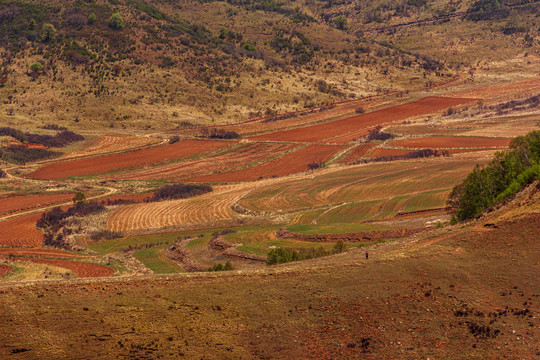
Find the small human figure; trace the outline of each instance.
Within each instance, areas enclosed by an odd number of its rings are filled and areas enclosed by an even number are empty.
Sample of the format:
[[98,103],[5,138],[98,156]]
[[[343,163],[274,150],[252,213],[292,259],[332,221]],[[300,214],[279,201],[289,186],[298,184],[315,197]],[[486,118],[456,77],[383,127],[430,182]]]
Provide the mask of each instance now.
[[366,251],[365,254],[366,260],[368,260],[369,256],[368,251]]

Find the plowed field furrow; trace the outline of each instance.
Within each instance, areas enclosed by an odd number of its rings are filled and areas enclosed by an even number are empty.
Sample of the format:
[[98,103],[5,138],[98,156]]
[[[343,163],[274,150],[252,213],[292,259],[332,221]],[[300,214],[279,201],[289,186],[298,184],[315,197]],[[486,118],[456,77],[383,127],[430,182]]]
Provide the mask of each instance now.
[[171,164],[129,173],[110,176],[111,179],[123,180],[134,179],[142,179],[146,180],[153,179],[179,179],[197,176],[201,176],[215,172],[229,171],[244,166],[249,163],[267,159],[289,150],[293,149],[296,145],[288,144],[264,143],[248,143],[240,146],[226,153],[217,156]]
[[227,187],[222,189],[218,188],[210,194],[204,195],[200,197],[151,203],[120,206],[109,216],[107,223],[107,229],[114,231],[125,231],[152,228],[158,228],[166,226],[177,226],[187,224],[206,223],[215,221],[232,219],[236,217],[231,208],[232,204],[251,190],[251,188],[245,187]]
[[6,275],[11,271],[14,269],[11,266],[0,264],[0,278]]
[[87,255],[83,255],[71,253],[64,251],[51,249],[41,248],[0,248],[0,255],[7,256],[11,255],[20,256],[45,257],[68,258],[87,258]]
[[35,226],[37,220],[41,217],[41,213],[34,214],[16,217],[4,221],[0,221],[0,246],[31,247],[38,247],[42,246],[43,239],[43,235]]
[[79,277],[102,277],[114,275],[115,269],[102,265],[84,262],[64,260],[47,259],[33,258],[26,258],[16,258],[16,260],[34,262],[34,263],[45,264],[60,267],[71,270]]
[[408,154],[412,152],[412,150],[397,149],[381,148],[376,148],[370,153],[369,157],[372,158],[391,156],[400,156]]
[[394,141],[390,143],[391,146],[416,149],[423,148],[441,149],[460,148],[486,148],[505,147],[509,146],[511,139],[497,138],[471,137],[460,137],[438,136],[436,137],[431,137],[410,139]]
[[239,202],[241,206],[254,211],[267,212],[274,212],[278,210],[290,211],[351,202],[372,201],[391,198],[420,192],[452,187],[461,180],[472,170],[478,159],[452,160],[448,158],[438,158],[423,162],[400,162],[380,163],[332,172],[311,178],[299,180],[285,180],[278,184],[273,184],[257,188]]
[[89,146],[81,150],[70,153],[65,158],[83,157],[90,156],[94,156],[107,153],[125,151],[131,149],[135,149],[152,145],[157,144],[162,140],[148,137],[113,135],[101,135],[99,139]]
[[187,181],[200,182],[232,182],[253,181],[262,178],[279,177],[301,172],[308,171],[308,165],[314,162],[319,162],[323,163],[331,159],[338,152],[346,148],[346,146],[332,145],[310,145],[266,163],[251,168],[200,177],[191,178]]
[[72,199],[73,194],[55,194],[53,195],[22,196],[16,196],[5,198],[0,199],[0,214],[8,212],[12,212],[18,210],[28,210],[44,206],[48,206],[67,201]]
[[326,140],[337,143],[349,142],[359,137],[367,134],[368,130],[380,124],[401,120],[414,116],[425,114],[441,110],[453,106],[474,101],[474,99],[462,98],[436,97],[429,97],[410,103],[368,113],[328,123],[307,127],[278,132],[257,136],[251,139],[256,140],[290,141],[313,142],[318,142]]
[[223,147],[231,145],[231,142],[219,141],[213,141],[183,140],[178,143],[160,147],[117,154],[94,158],[68,161],[45,166],[26,176],[35,179],[55,179],[76,176],[80,176],[105,173],[114,170],[136,167],[155,163],[164,162],[173,159],[185,157]]
[[365,144],[357,146],[346,153],[338,162],[344,164],[348,163],[353,162],[367,155],[367,153],[374,147],[378,145],[376,143],[372,143],[370,144]]

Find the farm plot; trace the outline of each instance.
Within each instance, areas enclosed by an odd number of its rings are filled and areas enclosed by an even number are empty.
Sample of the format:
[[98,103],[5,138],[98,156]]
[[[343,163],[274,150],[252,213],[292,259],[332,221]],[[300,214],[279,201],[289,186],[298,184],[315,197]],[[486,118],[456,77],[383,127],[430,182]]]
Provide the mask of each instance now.
[[13,268],[11,266],[0,264],[0,278],[8,274]]
[[357,166],[352,168],[330,172],[310,178],[299,180],[291,180],[258,188],[239,201],[240,205],[250,210],[263,212],[310,210],[322,206],[345,204],[352,202],[361,202],[381,200],[386,200],[396,197],[415,194],[427,191],[450,188],[464,178],[478,162],[477,158],[465,159],[437,158],[418,162],[407,162],[401,161]]
[[5,198],[0,199],[0,214],[10,213],[17,211],[21,211],[33,209],[52,205],[57,204],[71,200],[74,194],[68,194],[41,195],[29,196],[16,196]]
[[0,246],[31,247],[41,247],[43,240],[43,234],[34,226],[42,214],[37,213],[29,215],[16,217],[5,221],[0,221]]
[[[268,118],[251,121],[239,124],[221,126],[215,127],[228,131],[233,131],[244,136],[253,136],[260,133],[281,131],[304,126],[308,126],[341,119],[355,114],[355,110],[360,107],[365,111],[385,105],[397,100],[381,100],[365,99],[344,104],[337,104],[334,108],[322,111],[318,111],[310,112],[310,109],[296,112],[294,116],[287,119],[273,121],[269,121]],[[187,135],[196,136],[200,134],[200,129],[188,129],[175,132]]]
[[342,163],[344,164],[348,163],[353,162],[367,155],[374,147],[378,145],[379,144],[373,143],[369,143],[371,144],[363,144],[355,147],[346,153],[338,162],[338,163]]
[[394,149],[386,148],[375,148],[369,155],[369,157],[374,158],[382,157],[395,156],[399,156],[406,155],[412,152],[411,150]]
[[35,179],[56,179],[74,176],[79,176],[104,173],[115,170],[135,167],[163,162],[173,159],[185,157],[204,152],[231,145],[231,142],[223,141],[214,141],[184,140],[178,143],[170,145],[125,153],[86,159],[74,160],[62,162],[45,166],[27,175],[27,177]]
[[72,152],[65,157],[66,158],[97,156],[103,154],[115,152],[124,152],[133,149],[138,149],[158,144],[161,142],[161,139],[147,137],[114,135],[102,135],[97,139],[95,140],[83,149]]
[[267,178],[291,175],[295,173],[303,172],[308,170],[308,165],[315,162],[323,163],[328,161],[338,152],[346,148],[346,146],[330,145],[310,145],[263,164],[250,168],[207,176],[191,178],[187,181],[198,182],[232,182],[253,181],[263,178]]
[[271,158],[286,151],[293,149],[296,145],[289,144],[267,143],[247,143],[234,148],[223,154],[204,158],[166,165],[125,174],[114,175],[109,178],[120,180],[139,179],[147,180],[154,179],[179,179],[197,176],[203,176],[212,173],[220,173],[243,167],[250,163],[257,162]]
[[114,274],[115,270],[112,268],[102,265],[78,261],[60,260],[52,259],[32,258],[22,257],[18,257],[14,260],[21,261],[26,261],[41,264],[49,265],[64,268],[72,271],[79,277],[99,277],[110,276]]
[[299,128],[257,136],[251,139],[256,140],[291,141],[306,142],[315,142],[326,141],[334,143],[346,143],[367,134],[369,130],[377,125],[404,119],[414,116],[438,111],[453,106],[474,101],[473,99],[461,98],[426,97],[426,98],[413,102],[384,109],[328,123],[307,127]]
[[449,94],[449,96],[470,97],[481,99],[496,98],[494,97],[504,96],[540,88],[540,78],[533,78],[535,79],[525,80],[525,81],[483,86],[466,90],[459,91]]
[[113,231],[125,231],[143,229],[160,228],[170,226],[178,226],[205,223],[210,223],[225,220],[233,220],[238,216],[231,210],[231,205],[251,190],[251,187],[241,186],[226,186],[219,188],[215,188],[213,192],[194,198],[121,206],[114,210],[107,220],[107,229]]
[[466,148],[486,148],[507,147],[510,143],[511,140],[506,138],[496,138],[474,137],[461,137],[439,136],[434,137],[418,138],[413,139],[399,140],[391,142],[390,146],[413,149],[422,149],[426,148],[439,149]]
[[85,255],[77,254],[59,250],[44,248],[0,248],[0,256],[7,256],[11,255],[15,256],[38,257],[43,257],[66,258],[86,258],[89,256]]
[[402,212],[411,212],[423,210],[436,209],[442,208],[446,206],[446,202],[451,191],[451,189],[445,189],[441,190],[430,191],[424,192],[410,198],[406,203],[402,209]]

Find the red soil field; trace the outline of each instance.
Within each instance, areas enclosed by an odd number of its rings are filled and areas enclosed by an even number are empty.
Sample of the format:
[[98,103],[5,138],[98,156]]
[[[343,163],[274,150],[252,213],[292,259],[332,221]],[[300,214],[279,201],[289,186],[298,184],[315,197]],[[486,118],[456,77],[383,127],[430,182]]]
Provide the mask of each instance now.
[[0,277],[2,277],[6,275],[8,273],[13,269],[11,266],[5,265],[0,264]]
[[16,210],[20,210],[21,211],[36,208],[52,205],[68,201],[73,198],[73,194],[56,194],[52,195],[23,196],[16,196],[0,199],[0,213],[12,212]]
[[284,176],[306,171],[308,171],[308,164],[315,162],[325,162],[329,160],[338,152],[346,148],[345,146],[331,145],[310,145],[303,148],[266,163],[251,168],[234,171],[189,179],[188,181],[197,182],[234,182],[251,181],[263,178],[268,178],[276,176]]
[[104,173],[114,170],[129,168],[151,164],[188,156],[216,149],[222,147],[231,145],[231,142],[221,141],[183,140],[178,143],[166,146],[111,155],[101,157],[68,161],[45,166],[30,174],[26,177],[36,179],[56,179],[74,176],[79,176]]
[[41,264],[45,264],[60,267],[71,270],[79,277],[99,277],[110,276],[114,274],[115,270],[112,268],[102,265],[83,262],[76,261],[62,260],[47,259],[33,258],[26,258],[22,257],[20,258],[16,258],[16,260],[27,261]]
[[0,246],[32,247],[38,247],[42,246],[43,239],[43,235],[35,226],[37,220],[41,217],[42,213],[38,213],[29,215],[17,217],[4,221],[0,221]]
[[405,119],[412,116],[430,113],[453,106],[474,101],[474,99],[462,98],[436,97],[426,97],[426,98],[413,102],[384,109],[328,123],[307,127],[278,132],[257,136],[251,139],[256,140],[290,141],[311,142],[318,142],[326,140],[333,143],[342,143],[351,141],[367,134],[369,130],[377,125],[389,122]]
[[286,151],[293,149],[296,145],[290,144],[268,143],[248,143],[240,146],[226,153],[216,156],[160,166],[131,173],[111,176],[110,178],[123,180],[130,179],[178,179],[190,177],[201,176],[220,172],[233,170],[245,166],[249,163],[265,160]]
[[376,143],[372,143],[370,144],[366,144],[360,145],[347,152],[338,162],[338,163],[342,163],[344,164],[355,161],[366,155],[373,147],[377,145]]
[[0,248],[0,255],[5,256],[13,255],[18,256],[44,257],[70,258],[85,258],[89,256],[85,255],[81,255],[67,252],[59,250],[43,248]]
[[407,148],[417,148],[421,149],[426,148],[440,149],[451,148],[482,148],[507,147],[510,143],[511,139],[473,137],[459,137],[441,136],[439,137],[430,137],[395,141],[390,144],[391,146]]

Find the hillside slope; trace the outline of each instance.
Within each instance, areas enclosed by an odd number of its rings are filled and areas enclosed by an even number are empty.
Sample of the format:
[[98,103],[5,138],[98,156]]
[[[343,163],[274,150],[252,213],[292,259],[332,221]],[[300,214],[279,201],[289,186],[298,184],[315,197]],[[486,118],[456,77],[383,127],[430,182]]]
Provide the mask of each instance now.
[[167,357],[251,359],[288,358],[345,359],[359,357],[370,359],[396,358],[409,359],[425,358],[472,359],[501,358],[514,359],[533,358],[539,351],[537,339],[539,335],[538,314],[540,289],[537,277],[538,271],[540,212],[540,191],[535,183],[508,204],[472,222],[369,248],[369,260],[365,259],[363,250],[356,250],[340,255],[250,272],[236,272],[224,275],[156,276],[127,279],[106,279],[99,281],[51,282],[3,284],[0,289],[0,309],[5,319],[0,326],[0,352],[2,356],[24,352],[26,357],[36,358],[92,356],[96,359],[127,356],[145,358]]
[[[37,3],[24,0],[2,0],[0,5],[0,97],[4,99],[0,113],[1,123],[35,126],[53,123],[76,128],[149,129],[183,127],[195,124],[238,122],[249,118],[318,105],[394,90],[411,90],[446,82],[456,74],[487,59],[498,59],[500,68],[525,52],[531,57],[519,66],[524,76],[533,71],[538,48],[536,7],[517,8],[489,19],[430,24],[428,36],[423,38],[423,30],[417,27],[378,32],[381,26],[416,22],[435,16],[447,16],[470,9],[474,2],[438,1],[431,5],[424,1],[408,1],[404,8],[380,1],[356,5],[350,1],[240,1],[169,2],[134,0],[67,1],[47,0]],[[510,21],[518,27],[504,36],[501,30]]]

